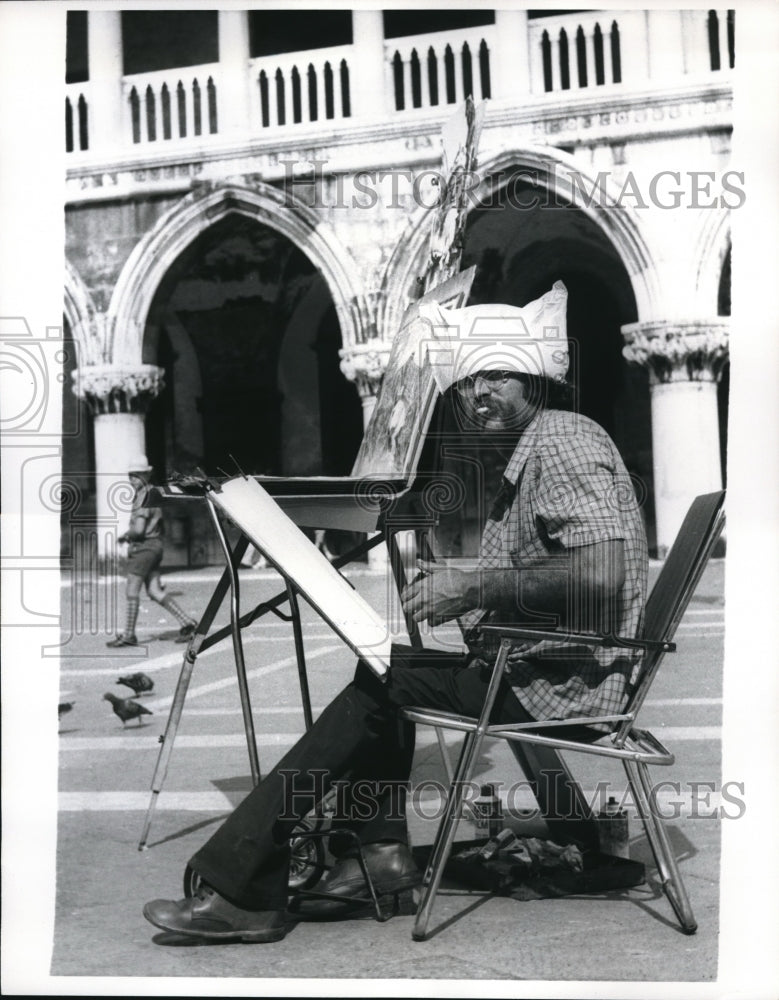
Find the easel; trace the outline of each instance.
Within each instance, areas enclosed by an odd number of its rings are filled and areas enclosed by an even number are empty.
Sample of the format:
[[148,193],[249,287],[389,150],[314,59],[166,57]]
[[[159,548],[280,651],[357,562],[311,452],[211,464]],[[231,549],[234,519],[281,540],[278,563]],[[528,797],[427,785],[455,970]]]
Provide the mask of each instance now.
[[[203,488],[189,495],[189,499],[199,499],[207,504],[209,514],[225,558],[226,566],[186,649],[164,733],[160,738],[161,746],[152,780],[150,799],[138,849],[146,849],[153,816],[166,776],[187,693],[198,655],[231,635],[252,781],[255,786],[260,781],[261,775],[242,640],[242,630],[270,612],[292,625],[305,728],[310,728],[313,723],[297,587],[284,573],[285,589],[241,616],[238,566],[251,540],[242,531],[232,548],[212,496],[216,482],[203,476]],[[348,552],[332,561],[334,568],[338,569],[360,558],[377,545],[386,542],[389,552],[391,569],[399,592],[405,584],[403,560],[395,537],[398,531],[421,526],[418,518],[407,519],[394,517],[389,525],[388,507],[403,494],[376,499],[373,514],[366,508],[366,499],[361,497],[356,517],[369,521],[374,529],[372,534]],[[230,625],[208,634],[229,588],[230,594]],[[345,509],[356,502],[353,496],[328,497],[329,521],[333,521],[335,504],[340,503]],[[417,624],[408,618],[407,627],[412,647],[419,649],[422,645]],[[301,512],[299,504],[292,503],[293,510],[305,521],[309,518]],[[355,518],[350,516],[344,523],[354,526]],[[288,615],[279,609],[285,604],[289,605]],[[336,513],[335,522],[344,515]]]

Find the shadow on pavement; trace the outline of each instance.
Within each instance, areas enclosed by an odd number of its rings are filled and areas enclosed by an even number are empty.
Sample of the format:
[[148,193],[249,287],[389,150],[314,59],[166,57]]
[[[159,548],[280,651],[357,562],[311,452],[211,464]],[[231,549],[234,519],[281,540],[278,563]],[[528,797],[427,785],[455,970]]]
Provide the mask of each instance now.
[[183,828],[172,833],[161,839],[155,841],[146,845],[146,849],[150,849],[182,838],[216,823],[221,823],[229,813],[223,813]]

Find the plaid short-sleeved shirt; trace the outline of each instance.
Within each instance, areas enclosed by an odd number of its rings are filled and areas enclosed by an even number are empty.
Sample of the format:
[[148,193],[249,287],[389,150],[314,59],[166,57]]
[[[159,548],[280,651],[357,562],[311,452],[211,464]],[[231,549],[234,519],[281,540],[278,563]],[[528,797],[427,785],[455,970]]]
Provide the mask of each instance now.
[[[582,415],[554,410],[540,411],[523,433],[504,472],[502,489],[482,533],[479,561],[482,568],[517,568],[518,593],[521,597],[521,571],[581,546],[612,540],[623,540],[625,575],[623,587],[607,607],[597,609],[598,620],[580,616],[574,621],[560,623],[581,630],[610,631],[629,638],[637,635],[643,624],[648,565],[646,538],[633,485],[614,443],[601,427]],[[516,645],[510,656],[509,680],[520,702],[537,719],[560,718],[617,713],[623,708],[636,667],[637,655],[629,651],[546,641]],[[529,623],[529,614],[510,615],[482,610],[467,613],[461,620],[467,644],[478,657],[494,661],[498,644],[479,631],[479,623]]]

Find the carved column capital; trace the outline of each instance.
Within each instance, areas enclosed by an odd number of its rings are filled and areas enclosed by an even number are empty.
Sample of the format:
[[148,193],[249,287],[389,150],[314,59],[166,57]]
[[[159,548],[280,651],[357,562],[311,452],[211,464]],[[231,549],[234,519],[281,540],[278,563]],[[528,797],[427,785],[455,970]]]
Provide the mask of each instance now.
[[73,392],[88,404],[94,415],[113,413],[143,413],[164,386],[163,369],[153,365],[93,365],[81,367],[73,372]]
[[621,327],[626,343],[622,352],[627,361],[648,367],[652,384],[688,381],[717,382],[728,359],[729,320],[726,316],[708,320],[670,321],[662,320],[630,324]]
[[363,343],[351,345],[340,350],[340,368],[347,379],[355,382],[361,397],[376,396],[387,367],[392,343],[382,339],[372,339]]

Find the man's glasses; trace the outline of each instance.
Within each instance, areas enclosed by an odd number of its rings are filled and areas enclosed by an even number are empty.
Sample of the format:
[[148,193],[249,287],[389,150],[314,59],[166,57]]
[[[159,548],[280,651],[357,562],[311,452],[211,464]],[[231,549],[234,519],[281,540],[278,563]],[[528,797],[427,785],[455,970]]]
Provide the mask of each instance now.
[[515,376],[514,372],[502,370],[491,370],[480,372],[475,375],[465,377],[459,380],[456,384],[456,389],[461,395],[469,398],[474,395],[475,385],[478,379],[485,385],[490,393],[500,390],[506,383],[511,378]]

